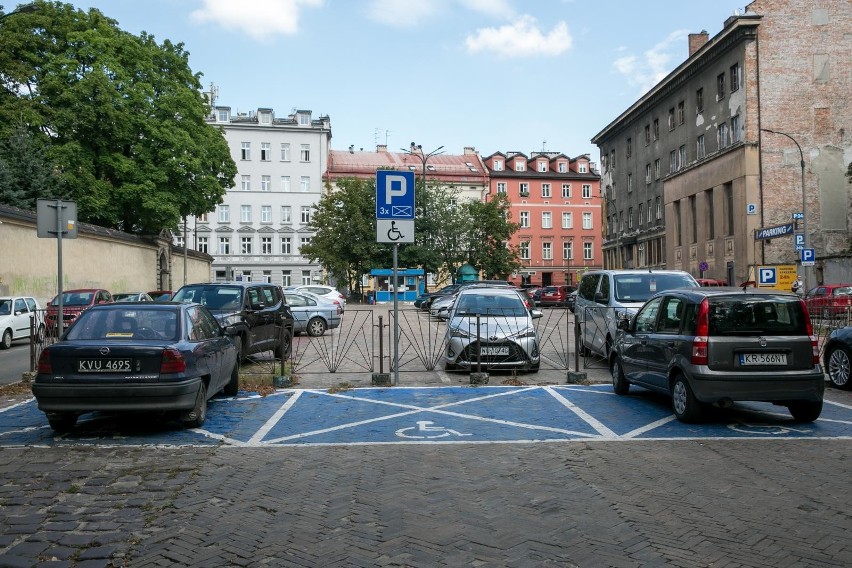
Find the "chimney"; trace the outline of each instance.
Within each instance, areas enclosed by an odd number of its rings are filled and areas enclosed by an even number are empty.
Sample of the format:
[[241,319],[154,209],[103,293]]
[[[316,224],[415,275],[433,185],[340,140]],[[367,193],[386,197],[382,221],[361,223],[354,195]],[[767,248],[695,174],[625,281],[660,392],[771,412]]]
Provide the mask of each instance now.
[[705,44],[709,41],[709,35],[706,30],[702,30],[700,33],[688,34],[689,58],[696,52]]
[[377,153],[382,152],[387,152],[387,145],[385,144],[380,144],[376,146],[376,151]]
[[475,148],[476,147],[470,146],[465,146],[464,149],[464,155],[478,155],[478,153]]

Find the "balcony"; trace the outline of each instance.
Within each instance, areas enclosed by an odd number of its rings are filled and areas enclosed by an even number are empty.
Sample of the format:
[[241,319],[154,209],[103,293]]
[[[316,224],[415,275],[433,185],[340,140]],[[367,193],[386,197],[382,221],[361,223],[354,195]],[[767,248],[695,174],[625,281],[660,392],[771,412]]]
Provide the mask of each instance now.
[[529,191],[522,191],[518,193],[520,197],[529,197],[530,193]]

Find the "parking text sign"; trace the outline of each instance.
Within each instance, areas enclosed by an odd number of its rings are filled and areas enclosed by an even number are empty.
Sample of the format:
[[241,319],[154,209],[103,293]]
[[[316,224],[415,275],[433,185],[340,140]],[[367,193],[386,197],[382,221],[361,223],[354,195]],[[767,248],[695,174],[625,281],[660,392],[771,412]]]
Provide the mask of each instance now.
[[376,219],[397,220],[415,220],[415,181],[414,172],[403,172],[391,170],[377,170],[376,175]]

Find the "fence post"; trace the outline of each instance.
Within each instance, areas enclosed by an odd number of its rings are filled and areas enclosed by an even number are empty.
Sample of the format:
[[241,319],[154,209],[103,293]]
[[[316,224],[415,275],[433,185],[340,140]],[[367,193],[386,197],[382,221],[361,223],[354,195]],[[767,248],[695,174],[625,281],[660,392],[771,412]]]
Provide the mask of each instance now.
[[581,347],[581,329],[579,320],[577,317],[577,309],[575,306],[574,321],[574,337],[575,349],[574,353],[575,359],[575,371],[567,371],[567,383],[572,384],[580,383],[587,379],[586,373],[580,371],[579,363],[579,359]]
[[383,346],[383,316],[379,315],[378,318],[378,325],[379,331],[378,335],[379,341],[379,373],[373,373],[371,381],[372,385],[377,386],[390,386],[391,381],[390,377],[390,373],[384,373],[383,363],[384,359]]
[[481,360],[482,352],[480,329],[481,317],[479,313],[476,314],[476,327],[477,331],[476,335],[477,371],[470,374],[470,384],[487,384],[489,380],[489,376],[487,372],[482,372]]

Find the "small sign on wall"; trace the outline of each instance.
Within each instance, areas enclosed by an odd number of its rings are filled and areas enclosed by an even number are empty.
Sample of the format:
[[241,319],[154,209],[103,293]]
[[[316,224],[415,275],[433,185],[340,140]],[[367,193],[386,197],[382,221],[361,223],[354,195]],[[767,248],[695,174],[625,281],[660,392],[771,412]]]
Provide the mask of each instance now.
[[749,203],[748,205],[747,203],[747,215],[756,215],[757,213],[757,204],[753,203]]

